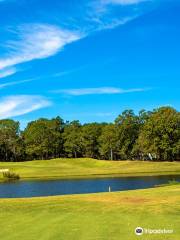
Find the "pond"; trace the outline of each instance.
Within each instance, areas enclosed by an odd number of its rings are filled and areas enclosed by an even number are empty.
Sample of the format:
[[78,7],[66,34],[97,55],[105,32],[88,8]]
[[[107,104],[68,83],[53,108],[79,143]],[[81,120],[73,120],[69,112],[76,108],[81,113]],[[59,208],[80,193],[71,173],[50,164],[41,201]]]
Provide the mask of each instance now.
[[180,182],[180,175],[171,176],[170,174],[165,176],[161,176],[129,177],[112,177],[89,179],[72,179],[64,180],[60,179],[56,180],[49,180],[27,181],[23,181],[0,183],[0,198],[18,198],[27,197],[48,196],[60,195],[73,194],[91,193],[104,192],[108,192],[110,187],[112,191],[118,191],[140,189],[153,187],[160,184],[165,184],[173,180]]

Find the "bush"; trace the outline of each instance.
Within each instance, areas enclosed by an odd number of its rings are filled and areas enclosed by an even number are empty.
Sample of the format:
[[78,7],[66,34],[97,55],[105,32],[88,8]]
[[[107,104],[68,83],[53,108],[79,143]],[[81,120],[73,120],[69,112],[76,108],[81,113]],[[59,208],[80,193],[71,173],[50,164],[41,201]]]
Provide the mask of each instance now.
[[168,181],[168,185],[175,185],[180,184],[180,182],[179,182],[175,180],[170,180],[172,181]]
[[19,180],[20,178],[20,176],[18,174],[10,172],[4,172],[3,175],[4,178],[8,180]]

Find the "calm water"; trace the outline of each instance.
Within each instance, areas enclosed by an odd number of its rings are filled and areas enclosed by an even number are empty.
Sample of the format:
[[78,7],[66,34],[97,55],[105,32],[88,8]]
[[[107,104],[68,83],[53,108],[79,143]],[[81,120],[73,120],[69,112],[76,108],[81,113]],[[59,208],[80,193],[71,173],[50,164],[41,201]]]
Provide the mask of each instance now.
[[88,193],[107,192],[110,185],[112,191],[117,191],[148,188],[161,184],[164,184],[171,180],[175,180],[180,182],[180,175],[178,176],[159,176],[137,177],[117,177],[109,178],[87,179],[82,179],[60,180],[54,180],[32,181],[23,181],[7,183],[0,183],[0,198],[16,198],[25,197],[46,196],[73,194]]

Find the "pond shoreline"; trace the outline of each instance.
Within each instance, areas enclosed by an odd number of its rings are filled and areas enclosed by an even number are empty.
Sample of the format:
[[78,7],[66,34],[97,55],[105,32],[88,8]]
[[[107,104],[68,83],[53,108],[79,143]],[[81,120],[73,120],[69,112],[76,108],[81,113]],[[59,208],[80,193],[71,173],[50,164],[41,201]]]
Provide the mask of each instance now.
[[[49,176],[37,177],[39,176],[31,177],[23,177],[18,180],[11,180],[8,182],[22,181],[37,181],[56,180],[63,180],[80,179],[89,179],[104,178],[109,177],[107,178],[122,177],[138,177],[158,176],[162,176],[171,175],[176,176],[180,175],[180,174],[179,170],[178,172],[172,171],[174,172],[166,171],[168,172],[163,171],[159,172],[148,172],[130,173],[116,173],[98,174],[80,175],[73,175],[55,176]],[[0,178],[0,183],[4,183],[9,181],[1,179]]]
[[[99,160],[89,158],[69,159],[60,159],[42,160],[38,160],[27,162],[16,162],[12,163],[8,162],[0,162],[0,169],[9,169],[10,172],[18,174],[20,177],[20,181],[38,180],[75,179],[99,178],[108,177],[120,177],[143,176],[147,176],[170,175],[180,175],[180,162],[153,162],[131,161],[128,160],[124,161],[118,161],[118,162]],[[0,175],[0,182],[4,182],[3,176]]]
[[64,179],[45,180],[17,181],[11,182],[7,182],[3,184],[0,184],[0,198],[17,198],[45,196],[65,195],[94,193],[122,191],[133,190],[150,188],[163,185],[167,185],[171,183],[179,184],[180,180],[180,174],[178,175],[172,175],[150,176],[146,176],[116,177],[93,178],[80,179],[74,178],[76,179],[70,179],[62,180]]

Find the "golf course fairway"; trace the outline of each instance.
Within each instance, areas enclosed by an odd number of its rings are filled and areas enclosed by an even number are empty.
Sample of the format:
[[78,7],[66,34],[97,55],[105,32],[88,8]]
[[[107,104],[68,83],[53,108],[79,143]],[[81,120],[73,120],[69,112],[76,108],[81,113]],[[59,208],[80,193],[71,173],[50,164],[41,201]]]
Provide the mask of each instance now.
[[[90,240],[94,239],[105,240],[119,240],[117,239],[130,240],[140,239],[147,240],[179,240],[180,232],[179,224],[180,220],[179,211],[180,213],[180,185],[174,185],[142,190],[128,191],[121,192],[75,195],[35,198],[19,199],[0,199],[1,212],[0,217],[0,239],[5,240],[17,240],[21,239],[26,240]],[[139,226],[143,228],[156,229],[164,229],[173,230],[173,234],[144,234],[141,236],[136,236],[134,230]]]
[[[127,176],[138,176],[161,175],[167,175],[180,174],[180,166],[179,162],[160,162],[138,161],[106,161],[93,159],[89,158],[65,159],[61,159],[43,160],[39,160],[23,162],[0,162],[0,169],[8,169],[12,172],[18,173],[21,179],[42,179],[73,178],[75,177],[80,178],[101,177],[110,175]],[[0,180],[2,180],[2,174],[0,174]]]

